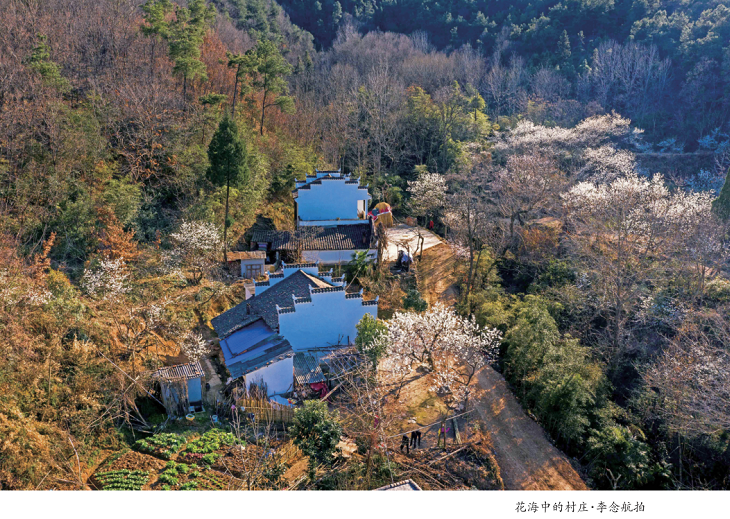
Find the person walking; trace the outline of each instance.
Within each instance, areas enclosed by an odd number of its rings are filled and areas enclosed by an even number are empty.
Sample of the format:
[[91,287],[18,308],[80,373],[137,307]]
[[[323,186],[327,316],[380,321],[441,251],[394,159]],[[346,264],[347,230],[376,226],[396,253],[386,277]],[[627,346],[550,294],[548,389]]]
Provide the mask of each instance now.
[[446,427],[446,423],[445,420],[442,420],[438,431],[437,444],[437,448],[440,447],[441,439],[443,436],[443,444],[444,450],[446,447],[446,435],[450,430],[451,429]]

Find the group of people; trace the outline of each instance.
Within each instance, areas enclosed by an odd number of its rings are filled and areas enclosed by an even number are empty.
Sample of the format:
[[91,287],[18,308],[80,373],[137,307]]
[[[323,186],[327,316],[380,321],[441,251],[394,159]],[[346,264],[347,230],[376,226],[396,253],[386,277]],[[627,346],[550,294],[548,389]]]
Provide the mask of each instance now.
[[402,452],[405,446],[406,453],[409,454],[410,448],[411,447],[415,448],[417,445],[420,449],[421,439],[422,433],[417,430],[411,432],[410,438],[406,435],[402,435],[402,441],[400,447],[400,451]]
[[[408,435],[403,435],[400,447],[402,453],[405,447],[406,454],[410,454],[410,447],[415,448],[417,445],[420,449],[421,443],[421,439],[422,433],[418,430],[411,431],[410,439]],[[450,427],[446,427],[446,422],[442,421],[438,430],[437,447],[441,447],[441,443],[443,440],[443,447],[446,448],[446,434],[450,431]]]

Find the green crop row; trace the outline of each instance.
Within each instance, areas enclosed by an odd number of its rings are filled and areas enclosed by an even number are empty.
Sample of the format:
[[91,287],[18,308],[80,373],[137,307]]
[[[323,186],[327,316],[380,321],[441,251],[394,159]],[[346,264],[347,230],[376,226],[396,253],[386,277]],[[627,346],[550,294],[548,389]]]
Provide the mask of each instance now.
[[189,443],[185,450],[185,452],[206,454],[215,452],[223,446],[237,443],[236,437],[230,433],[214,429],[205,433],[198,439]]
[[137,470],[120,469],[120,470],[97,473],[94,477],[102,484],[103,490],[140,490],[149,481],[149,473],[145,471]]
[[185,443],[184,437],[173,433],[160,433],[148,438],[139,440],[134,444],[134,448],[141,452],[153,455],[169,460]]

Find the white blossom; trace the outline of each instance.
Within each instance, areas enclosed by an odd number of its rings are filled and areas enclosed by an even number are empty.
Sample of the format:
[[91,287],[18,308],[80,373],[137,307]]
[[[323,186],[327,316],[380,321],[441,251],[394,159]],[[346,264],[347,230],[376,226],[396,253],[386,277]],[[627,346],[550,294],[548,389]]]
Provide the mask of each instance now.
[[104,299],[111,300],[115,299],[130,290],[128,282],[129,274],[123,259],[102,259],[96,267],[89,269],[85,269],[81,282],[81,286],[89,295],[96,296],[100,296]]
[[208,342],[203,338],[202,334],[193,332],[188,332],[183,338],[180,345],[182,353],[192,362],[199,360],[210,352],[210,348]]
[[630,125],[630,120],[613,113],[608,115],[596,116],[584,120],[573,128],[549,127],[538,125],[526,120],[522,121],[495,146],[499,149],[508,150],[518,148],[536,148],[546,151],[554,152],[558,149],[596,147],[605,144],[610,140],[616,140],[623,139],[629,142],[635,141],[640,133],[632,129]]
[[441,175],[435,173],[425,172],[421,172],[417,180],[408,182],[408,190],[411,196],[411,207],[414,215],[419,216],[426,216],[435,212],[444,206],[447,188],[445,178]]
[[0,271],[0,300],[1,304],[10,306],[20,304],[24,304],[32,306],[41,306],[51,301],[52,295],[45,287],[32,283],[28,283],[26,279],[20,279],[14,276],[5,268]]
[[635,156],[632,152],[625,150],[618,150],[610,145],[605,145],[598,148],[587,148],[584,153],[586,164],[580,174],[581,178],[587,178],[599,182],[610,182],[619,177],[629,175],[637,171],[637,165]]
[[449,391],[458,399],[464,399],[468,394],[469,382],[476,371],[496,358],[497,351],[502,338],[501,332],[495,329],[482,329],[473,318],[462,318],[452,309],[438,304],[423,313],[405,312],[397,312],[387,324],[388,328],[387,340],[388,350],[384,367],[401,376],[406,375],[416,368],[423,367],[432,373],[432,389]]
[[183,221],[178,231],[169,235],[173,246],[172,250],[167,252],[162,256],[166,272],[184,277],[183,271],[188,270],[192,273],[194,282],[199,282],[204,274],[216,264],[215,254],[221,250],[222,242],[218,228],[213,224],[205,222]]

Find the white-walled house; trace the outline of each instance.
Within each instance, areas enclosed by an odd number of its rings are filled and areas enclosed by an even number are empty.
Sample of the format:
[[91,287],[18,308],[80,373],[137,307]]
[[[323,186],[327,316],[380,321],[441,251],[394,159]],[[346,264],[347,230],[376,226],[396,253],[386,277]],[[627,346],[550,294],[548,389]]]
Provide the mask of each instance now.
[[253,232],[252,240],[270,252],[288,253],[295,255],[300,251],[303,261],[325,265],[345,264],[352,260],[356,252],[365,251],[371,260],[376,260],[378,251],[375,230],[372,221],[368,220],[356,225],[342,225],[327,227],[301,227],[294,231],[278,231],[274,230],[258,231]]
[[371,260],[377,260],[377,239],[373,222],[368,216],[368,206],[371,199],[366,186],[361,186],[357,180],[338,171],[316,171],[315,175],[306,177],[305,181],[297,181],[296,188],[293,192],[297,227],[295,231],[264,230],[254,231],[250,242],[273,256],[276,253],[297,257],[301,252],[301,261],[318,262],[324,265],[346,264],[351,261],[356,253],[365,251]]
[[297,227],[308,226],[325,226],[358,224],[367,219],[368,206],[371,199],[366,186],[360,186],[359,181],[341,173],[341,171],[322,171],[316,170],[315,175],[306,177],[305,181],[297,181],[293,194],[295,201],[295,218],[297,222]]
[[331,273],[320,275],[316,264],[284,265],[281,272],[270,275],[267,281],[256,283],[256,295],[248,299],[212,320],[213,327],[218,334],[226,365],[233,378],[245,377],[246,385],[265,383],[270,396],[284,394],[294,390],[294,356],[303,352],[335,349],[352,345],[356,336],[356,325],[366,313],[377,317],[377,301],[364,301],[361,294],[346,294],[343,278],[333,278]]

